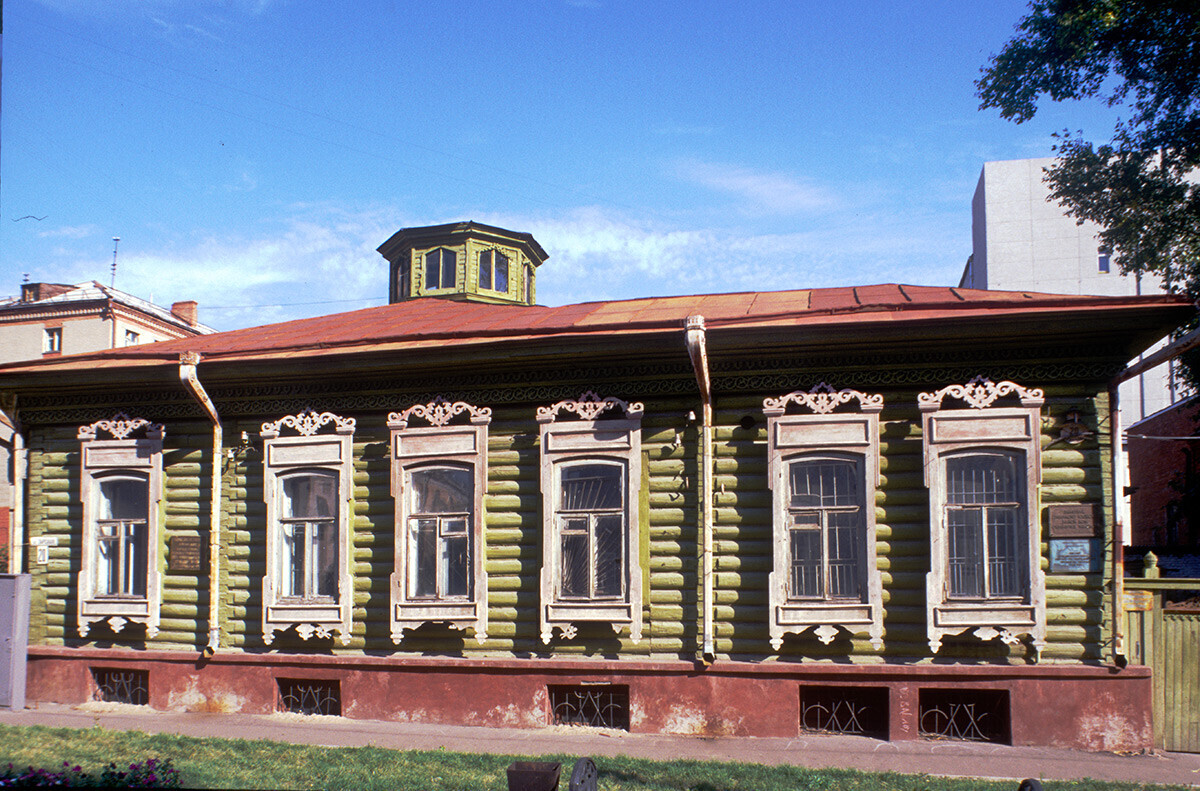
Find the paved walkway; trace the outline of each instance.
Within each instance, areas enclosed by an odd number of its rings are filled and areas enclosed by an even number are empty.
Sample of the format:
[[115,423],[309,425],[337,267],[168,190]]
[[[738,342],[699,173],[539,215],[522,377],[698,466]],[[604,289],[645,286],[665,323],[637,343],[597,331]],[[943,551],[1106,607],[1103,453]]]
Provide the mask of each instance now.
[[593,757],[603,769],[602,757],[621,755],[667,760],[678,759],[733,761],[772,765],[787,764],[816,768],[842,767],[871,771],[991,778],[1093,779],[1158,784],[1200,785],[1200,755],[1177,753],[1131,755],[944,741],[912,741],[888,742],[849,736],[815,736],[799,738],[701,737],[632,734],[565,728],[530,730],[388,722],[294,715],[209,714],[153,711],[139,707],[90,704],[81,707],[41,704],[37,708],[14,712],[0,709],[0,724],[80,728],[98,726],[109,729],[182,734],[191,736],[254,739],[327,746],[373,746],[409,750],[447,749],[452,751],[531,756],[558,754]]

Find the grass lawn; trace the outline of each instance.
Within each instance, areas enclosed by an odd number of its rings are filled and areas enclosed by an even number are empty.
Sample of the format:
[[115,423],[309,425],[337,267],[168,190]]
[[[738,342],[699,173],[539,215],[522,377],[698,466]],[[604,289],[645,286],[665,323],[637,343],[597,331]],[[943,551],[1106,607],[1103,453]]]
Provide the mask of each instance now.
[[[505,770],[515,756],[462,754],[442,751],[395,751],[372,747],[336,748],[300,746],[267,741],[204,739],[183,736],[90,729],[0,726],[0,769],[10,762],[20,768],[28,765],[58,770],[66,760],[95,776],[110,760],[122,766],[154,757],[171,760],[186,788],[286,788],[411,789],[415,791],[507,790]],[[730,763],[685,761],[665,762],[627,758],[599,758],[599,791],[786,791],[828,789],[832,791],[983,791],[1015,791],[1015,783],[841,770],[823,770]],[[1179,788],[1088,781],[1044,783],[1046,791],[1126,791],[1141,788]],[[549,755],[522,759],[563,762],[563,774],[559,788],[564,791],[576,756]]]

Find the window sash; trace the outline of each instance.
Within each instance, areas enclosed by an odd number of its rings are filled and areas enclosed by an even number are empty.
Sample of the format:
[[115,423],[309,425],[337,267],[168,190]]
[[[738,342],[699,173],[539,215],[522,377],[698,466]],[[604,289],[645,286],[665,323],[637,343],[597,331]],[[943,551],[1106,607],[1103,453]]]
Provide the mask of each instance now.
[[559,467],[558,506],[557,517],[559,570],[558,587],[560,599],[568,600],[598,600],[621,599],[626,595],[626,501],[625,468],[621,465],[591,461]]
[[1019,598],[1027,594],[1028,573],[1025,541],[1030,540],[1022,531],[1025,501],[1019,472],[1023,469],[1021,454],[992,452],[951,456],[945,460],[947,487],[944,510],[947,566],[946,596],[955,599],[984,599]]
[[146,550],[147,522],[143,520],[116,520],[98,520],[96,527],[97,566],[95,577],[95,595],[103,597],[129,597],[142,598],[146,596],[147,561]]
[[281,519],[282,551],[280,555],[280,598],[311,600],[327,600],[336,598],[338,591],[338,562],[337,527],[335,518],[315,519],[286,519]]
[[426,290],[454,288],[456,281],[457,254],[453,251],[442,248],[428,252],[425,256],[425,286]]
[[409,519],[409,598],[414,599],[447,600],[469,600],[472,587],[470,513],[432,515],[426,514],[413,515]]
[[866,590],[865,556],[861,470],[860,462],[840,459],[797,459],[786,466],[788,499],[792,506],[786,511],[789,522],[787,534],[789,559],[788,598],[793,601],[847,599],[862,601]]

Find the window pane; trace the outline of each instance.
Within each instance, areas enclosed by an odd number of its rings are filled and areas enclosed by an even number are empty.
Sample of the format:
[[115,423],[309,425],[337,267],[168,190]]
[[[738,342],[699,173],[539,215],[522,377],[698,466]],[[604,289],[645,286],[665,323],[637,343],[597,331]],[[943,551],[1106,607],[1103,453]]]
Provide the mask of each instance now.
[[623,567],[622,563],[623,553],[622,517],[618,515],[606,515],[595,518],[595,542],[596,564],[595,595],[600,596],[619,596],[622,592]]
[[589,567],[587,533],[564,532],[561,539],[562,558],[561,562],[562,574],[562,596],[588,597],[588,587]]
[[95,582],[97,595],[113,595],[120,592],[119,538],[116,533],[118,524],[111,524],[98,525],[98,565]]
[[124,526],[125,562],[125,568],[122,575],[124,582],[121,593],[136,596],[146,596],[146,573],[147,569],[146,540],[146,527],[144,523],[131,524],[127,522]]
[[830,507],[853,506],[858,504],[857,465],[851,461],[820,460],[793,462],[790,466],[791,494],[791,507]]
[[1017,523],[1018,509],[993,507],[987,510],[989,556],[988,561],[988,594],[994,596],[1021,596],[1023,587],[1022,560],[1023,555]]
[[494,289],[499,292],[508,292],[508,260],[506,256],[497,252],[495,255],[495,284]]
[[947,503],[968,505],[972,504],[1015,503],[1019,501],[1018,493],[1017,458],[1014,454],[999,454],[991,453],[954,456],[946,459]]
[[444,249],[440,251],[442,255],[441,260],[441,288],[454,288],[456,281],[456,254],[452,251]]
[[98,519],[111,520],[146,520],[148,516],[148,482],[144,479],[108,479],[99,481]]
[[983,550],[981,538],[982,514],[979,509],[949,509],[947,513],[948,541],[949,593],[950,597],[982,597],[982,574]]
[[331,518],[337,516],[336,505],[338,483],[337,478],[331,475],[301,474],[281,479],[283,498],[283,518],[290,519]]
[[283,542],[282,565],[280,577],[280,596],[304,596],[305,540],[305,523],[292,523],[284,526],[283,531]]
[[479,279],[479,284],[481,288],[492,289],[492,251],[484,251],[480,256]]
[[445,539],[445,557],[446,575],[444,595],[454,597],[466,597],[469,592],[468,541],[467,536],[463,535]]
[[414,574],[413,595],[423,597],[437,596],[436,582],[437,578],[437,519],[433,518],[415,519],[414,542]]
[[425,256],[425,289],[436,289],[441,287],[441,271],[439,250],[429,252]]
[[612,465],[585,464],[561,468],[561,506],[562,510],[585,511],[622,508],[622,490],[622,468]]
[[859,513],[836,512],[828,514],[829,596],[861,598],[861,585],[859,550],[862,532],[860,526]]
[[313,540],[314,578],[311,594],[322,596],[337,596],[337,564],[338,556],[335,527],[330,521],[313,525]]
[[820,518],[819,513],[794,514],[794,526],[790,531],[791,558],[790,595],[794,597],[819,597],[823,595],[822,586],[822,563]]
[[469,513],[472,509],[474,497],[474,476],[470,470],[451,468],[418,469],[412,472],[410,478],[412,497],[411,506],[413,514]]

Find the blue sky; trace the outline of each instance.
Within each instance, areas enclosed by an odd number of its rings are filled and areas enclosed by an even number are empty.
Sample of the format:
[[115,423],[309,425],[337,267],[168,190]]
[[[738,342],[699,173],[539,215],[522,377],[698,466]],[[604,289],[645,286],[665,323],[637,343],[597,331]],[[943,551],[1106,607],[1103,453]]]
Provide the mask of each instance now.
[[1067,127],[1106,137],[1112,122],[1101,106],[1055,105],[1020,127],[979,109],[973,82],[1027,10],[1024,2],[674,2],[598,0],[462,0],[453,4],[370,0],[350,4],[275,0],[9,0],[4,5],[0,179],[0,294],[15,294],[22,280],[109,283],[114,236],[120,236],[116,287],[161,303],[196,298],[204,323],[226,329],[385,303],[387,265],[374,249],[399,228],[469,219],[533,233],[551,257],[539,271],[538,298],[544,304],[689,293],[800,288],[892,282],[955,285],[970,249],[970,201],[983,161],[1051,155],[1052,133]]

